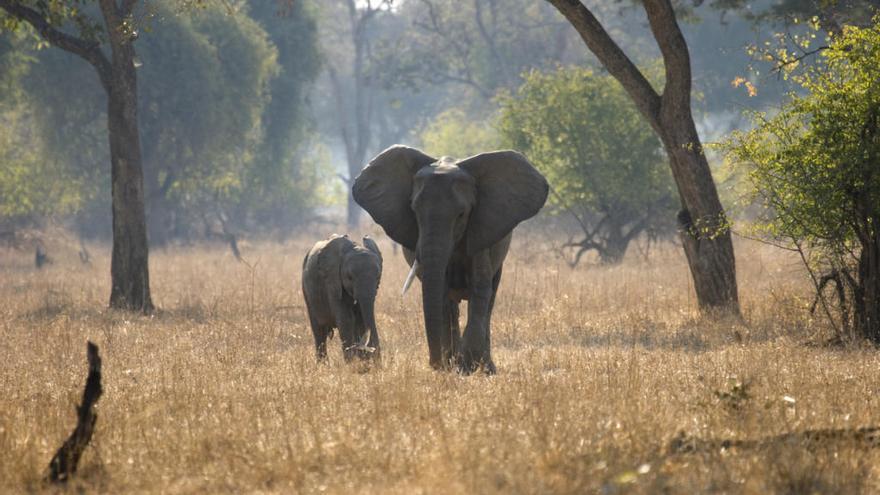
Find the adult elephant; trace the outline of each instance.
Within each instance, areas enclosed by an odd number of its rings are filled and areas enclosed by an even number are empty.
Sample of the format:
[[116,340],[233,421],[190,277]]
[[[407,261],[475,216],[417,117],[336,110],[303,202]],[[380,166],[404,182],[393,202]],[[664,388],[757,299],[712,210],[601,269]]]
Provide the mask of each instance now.
[[[498,151],[481,154],[459,161],[446,157],[437,160],[416,149],[403,146],[394,146],[377,155],[355,180],[352,189],[353,197],[394,240],[403,246],[406,259],[412,266],[404,291],[415,273],[421,280],[424,316],[431,366],[444,369],[456,363],[462,372],[471,373],[481,366],[488,374],[496,371],[490,353],[490,318],[501,276],[503,262],[509,249],[512,231],[517,224],[535,215],[545,203],[549,188],[545,178],[519,153],[512,151]],[[458,306],[461,300],[468,300],[468,318],[464,334],[459,337]]]

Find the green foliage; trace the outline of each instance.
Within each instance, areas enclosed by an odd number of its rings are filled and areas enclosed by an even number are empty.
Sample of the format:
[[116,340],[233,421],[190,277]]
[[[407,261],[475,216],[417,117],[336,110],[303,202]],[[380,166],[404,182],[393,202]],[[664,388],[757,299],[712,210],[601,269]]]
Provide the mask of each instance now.
[[420,134],[419,138],[425,151],[432,156],[442,156],[446,155],[461,158],[467,157],[483,152],[497,149],[501,147],[500,138],[497,131],[490,122],[480,121],[475,121],[467,117],[466,113],[462,109],[453,108],[440,113]]
[[172,16],[167,4],[161,4],[164,21],[156,23],[150,37],[141,50],[142,66],[141,115],[148,182],[156,180],[151,186],[158,187],[158,175],[172,174],[177,178],[169,194],[183,203],[235,199],[241,194],[256,145],[262,137],[260,130],[261,116],[269,101],[269,81],[278,73],[277,52],[260,26],[245,15],[229,15],[225,8],[209,6],[188,16]]
[[269,101],[261,116],[262,144],[257,149],[253,164],[245,181],[246,188],[241,206],[268,211],[282,209],[289,215],[302,213],[316,203],[325,204],[328,193],[324,189],[327,162],[314,149],[304,150],[304,142],[313,136],[307,127],[305,93],[320,69],[316,23],[313,12],[302,2],[259,2],[250,2],[249,16],[260,24],[277,50],[278,74],[269,81]]
[[16,220],[31,219],[35,216],[72,213],[80,208],[84,200],[83,193],[87,188],[60,163],[53,160],[45,160],[41,153],[40,140],[32,140],[32,136],[19,134],[17,130],[28,127],[23,121],[27,119],[26,113],[20,108],[0,112],[0,183],[0,218]]
[[[858,313],[860,287],[868,278],[880,275],[863,272],[863,258],[877,250],[880,242],[880,100],[880,25],[865,29],[849,27],[820,56],[819,62],[792,78],[804,91],[790,94],[787,101],[775,115],[754,114],[755,127],[751,131],[734,133],[725,145],[730,157],[747,167],[756,200],[765,208],[755,225],[760,232],[803,249],[812,268],[849,274],[858,272],[858,278],[849,277]],[[863,302],[876,305],[877,301]]]
[[822,54],[823,64],[795,78],[807,94],[790,93],[786,104],[773,117],[763,113],[753,113],[755,127],[747,132],[735,132],[726,144],[731,157],[750,167],[749,174],[756,195],[767,207],[767,213],[760,225],[763,233],[835,245],[853,240],[855,233],[852,220],[857,208],[856,199],[861,195],[874,204],[880,204],[880,175],[873,170],[878,165],[867,159],[880,154],[880,141],[865,141],[866,127],[880,107],[880,28],[864,29],[849,28],[845,36]]
[[[840,28],[840,24],[859,25],[869,24],[872,15],[877,13],[878,5],[877,0],[830,0],[812,1],[790,0],[773,0],[758,3],[746,0],[710,0],[709,4],[712,8],[724,11],[741,12],[745,18],[757,23],[768,23],[785,26],[789,26],[805,19],[814,18],[827,28],[832,29]],[[703,3],[694,0],[693,3]]]
[[[306,138],[305,94],[319,67],[312,13],[298,2],[283,10],[277,2],[258,2],[227,4],[202,3],[191,9],[174,0],[150,1],[138,27],[143,31],[136,44],[138,60],[139,120],[151,236],[157,237],[153,226],[159,214],[173,212],[176,232],[184,232],[204,211],[222,208],[242,218],[266,208],[288,212],[285,221],[313,206],[319,172],[315,160],[300,160],[299,144]],[[80,177],[84,201],[57,213],[100,210],[109,194],[109,156],[106,133],[106,98],[93,69],[62,50],[34,48],[25,28],[0,36],[0,68],[12,67],[17,70],[0,72],[5,87],[19,91],[3,91],[0,102],[29,109],[30,118],[15,120],[15,132],[32,136],[41,143],[35,152],[43,163],[54,163],[64,174],[50,174],[42,179],[48,183],[66,176]],[[157,212],[149,209],[160,202],[164,206]]]
[[623,254],[629,241],[643,231],[662,227],[665,218],[672,218],[674,205],[673,185],[658,139],[619,85],[611,76],[595,74],[592,70],[581,68],[561,68],[552,73],[530,72],[525,78],[525,82],[514,95],[501,98],[500,133],[505,144],[526,154],[547,177],[553,189],[551,205],[577,214],[582,224],[587,239],[576,245],[584,250],[597,249],[605,261],[617,261]]

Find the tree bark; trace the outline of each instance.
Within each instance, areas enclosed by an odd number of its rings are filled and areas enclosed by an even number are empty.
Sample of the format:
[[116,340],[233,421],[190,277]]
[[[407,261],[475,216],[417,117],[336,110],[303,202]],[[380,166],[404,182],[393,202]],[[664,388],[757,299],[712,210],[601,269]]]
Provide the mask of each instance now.
[[[136,78],[129,58],[130,69],[119,67],[115,61],[111,87],[108,93],[108,125],[111,160],[113,234],[113,246],[111,262],[111,287],[110,307],[148,312],[153,309],[149,287],[148,262],[148,249],[144,205],[143,183],[136,111],[137,107]],[[120,66],[126,63],[124,59],[119,61]]]
[[646,78],[607,33],[598,20],[580,0],[547,0],[562,13],[603,65],[621,84],[660,138],[667,153],[682,205],[679,216],[682,227],[681,234],[700,309],[706,313],[721,310],[739,313],[734,254],[729,228],[694,122],[691,110],[691,73],[689,52],[669,0],[643,0],[652,33],[662,53],[665,69],[665,85],[662,95],[657,93]]
[[148,245],[144,207],[144,192],[142,162],[137,113],[137,80],[134,63],[135,53],[133,43],[136,37],[128,32],[123,24],[126,16],[130,15],[133,2],[124,0],[128,10],[121,9],[114,0],[101,0],[100,4],[111,48],[111,63],[112,71],[108,88],[108,125],[111,161],[113,234],[113,246],[111,262],[111,286],[110,307],[148,312],[153,309],[149,286],[148,261]]
[[854,329],[855,333],[867,339],[876,345],[880,345],[880,231],[871,224],[875,225],[879,218],[875,217],[866,223],[866,235],[861,236],[856,278],[849,283],[852,287],[852,302],[854,317]]

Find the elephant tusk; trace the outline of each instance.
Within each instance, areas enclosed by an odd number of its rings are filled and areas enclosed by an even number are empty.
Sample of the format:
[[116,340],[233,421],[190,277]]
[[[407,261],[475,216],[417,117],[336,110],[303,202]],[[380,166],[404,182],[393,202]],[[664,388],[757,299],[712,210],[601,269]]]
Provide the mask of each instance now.
[[370,331],[368,330],[362,334],[360,340],[352,346],[348,348],[351,349],[366,352],[375,352],[377,348],[366,345],[370,343]]
[[401,294],[403,297],[411,285],[414,278],[416,274],[416,271],[419,265],[418,260],[415,260],[408,274],[403,286]]
[[370,335],[370,331],[366,330],[361,336],[359,340],[355,346],[359,349],[363,349],[367,348],[367,343],[368,345]]

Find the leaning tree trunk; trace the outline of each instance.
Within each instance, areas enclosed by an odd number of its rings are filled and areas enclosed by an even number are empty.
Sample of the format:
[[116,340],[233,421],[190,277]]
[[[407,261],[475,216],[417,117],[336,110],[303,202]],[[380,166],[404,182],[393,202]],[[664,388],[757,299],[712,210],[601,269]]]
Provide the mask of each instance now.
[[134,61],[134,49],[132,41],[117,30],[110,28],[110,37],[112,52],[112,66],[108,87],[108,126],[111,161],[113,245],[111,263],[111,285],[110,307],[148,312],[153,309],[149,286],[148,263],[148,245],[145,218],[143,176],[137,114],[137,85]]
[[738,301],[734,251],[725,213],[719,199],[715,184],[692,119],[688,109],[688,118],[676,117],[673,112],[661,114],[661,139],[669,157],[673,176],[677,185],[683,209],[679,214],[680,234],[693,281],[699,307],[704,310],[725,310],[738,311]]
[[735,314],[739,313],[733,249],[729,229],[693,119],[690,103],[692,78],[689,51],[669,0],[642,0],[652,33],[662,54],[665,71],[665,85],[661,95],[608,34],[595,16],[580,0],[546,0],[557,8],[577,31],[587,46],[607,70],[623,87],[664,144],[683,207],[679,217],[683,232],[684,246],[700,309],[705,312],[728,311]]

